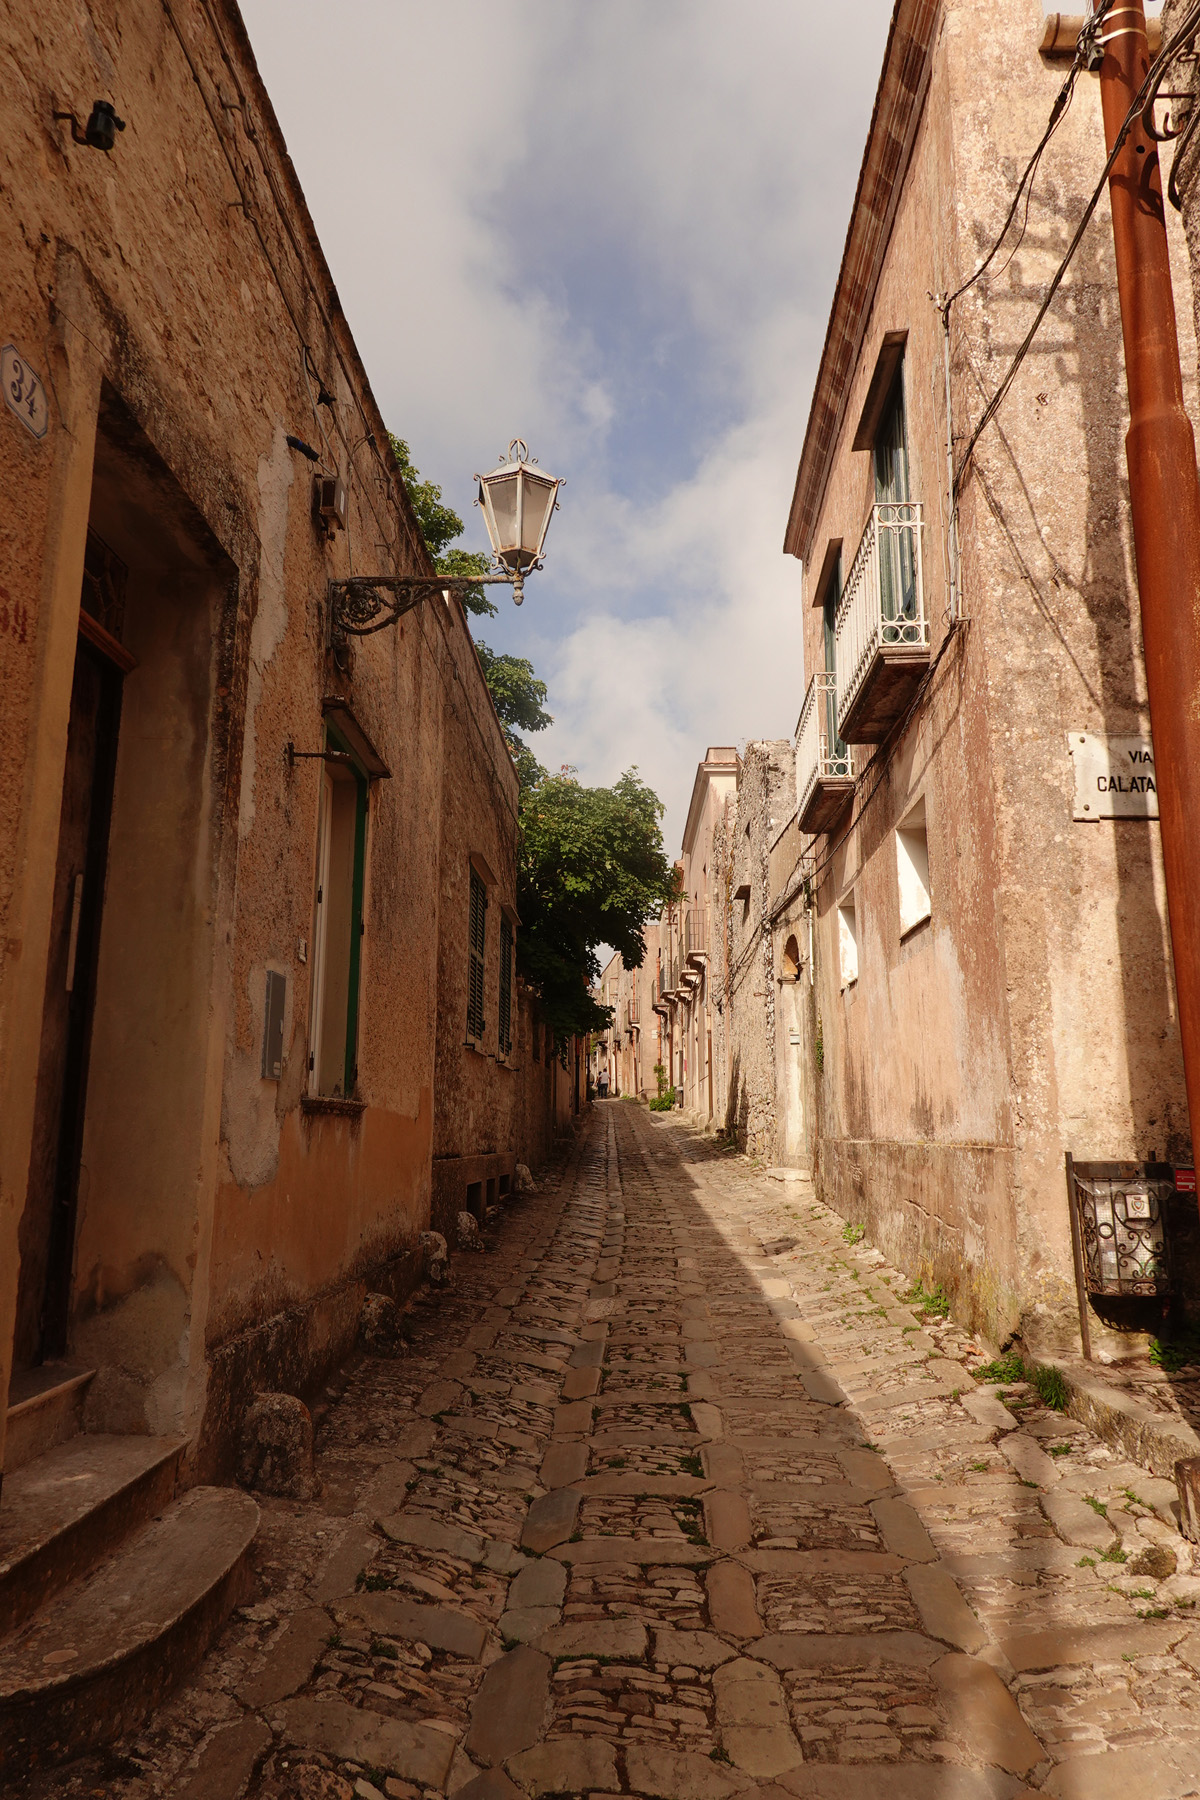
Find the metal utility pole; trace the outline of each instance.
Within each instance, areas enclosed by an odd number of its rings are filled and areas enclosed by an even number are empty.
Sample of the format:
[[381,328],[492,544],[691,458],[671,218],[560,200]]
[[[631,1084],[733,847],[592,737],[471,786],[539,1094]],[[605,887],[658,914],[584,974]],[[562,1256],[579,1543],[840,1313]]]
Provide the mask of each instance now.
[[[1130,413],[1126,451],[1175,979],[1194,1154],[1200,1151],[1200,490],[1192,425],[1185,413],[1157,146],[1137,118],[1110,172],[1110,192]],[[1109,154],[1150,66],[1143,0],[1120,0],[1102,17],[1100,83],[1106,140]]]

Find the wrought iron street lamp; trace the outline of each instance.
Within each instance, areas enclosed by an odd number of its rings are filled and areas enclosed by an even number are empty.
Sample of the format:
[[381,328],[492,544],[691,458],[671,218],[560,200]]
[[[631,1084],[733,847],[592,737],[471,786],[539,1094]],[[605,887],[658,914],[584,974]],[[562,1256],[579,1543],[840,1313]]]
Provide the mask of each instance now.
[[411,575],[357,576],[330,581],[328,590],[333,630],[342,635],[365,636],[388,627],[423,600],[438,593],[462,592],[477,586],[504,583],[512,586],[515,605],[522,604],[524,576],[542,567],[541,554],[561,481],[538,468],[523,440],[512,440],[507,459],[486,475],[477,475],[478,497],[495,560],[495,571],[479,576]]

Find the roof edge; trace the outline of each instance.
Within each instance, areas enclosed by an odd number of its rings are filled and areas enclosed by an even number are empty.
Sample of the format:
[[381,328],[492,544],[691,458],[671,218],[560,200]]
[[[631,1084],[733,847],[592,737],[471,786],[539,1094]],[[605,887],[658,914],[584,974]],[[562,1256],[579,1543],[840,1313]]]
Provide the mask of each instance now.
[[806,560],[829,474],[849,392],[875,294],[928,85],[932,47],[943,0],[896,0],[812,399],[783,546],[784,552]]

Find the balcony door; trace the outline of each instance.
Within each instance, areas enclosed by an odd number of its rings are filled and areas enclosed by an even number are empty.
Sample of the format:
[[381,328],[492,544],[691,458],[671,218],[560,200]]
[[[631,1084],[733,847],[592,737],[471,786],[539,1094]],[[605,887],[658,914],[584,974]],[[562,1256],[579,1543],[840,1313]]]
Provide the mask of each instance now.
[[827,689],[824,701],[825,713],[823,731],[830,774],[849,775],[849,751],[837,732],[836,643],[836,615],[842,592],[842,558],[839,551],[831,569],[823,598],[824,667],[827,671],[835,675],[835,682]]
[[876,504],[880,509],[878,517],[880,589],[883,618],[890,621],[915,619],[917,602],[915,560],[907,504],[911,500],[904,395],[904,361],[900,361],[875,436],[873,448]]

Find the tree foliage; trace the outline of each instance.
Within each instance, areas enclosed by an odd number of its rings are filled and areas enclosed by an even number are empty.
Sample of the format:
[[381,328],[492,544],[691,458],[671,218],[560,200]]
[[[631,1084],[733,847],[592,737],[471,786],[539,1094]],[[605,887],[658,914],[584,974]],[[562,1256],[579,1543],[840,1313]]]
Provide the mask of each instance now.
[[663,848],[661,828],[662,804],[633,767],[611,789],[583,787],[573,770],[565,767],[558,775],[545,775],[522,794],[522,838],[518,880],[518,908],[523,925],[518,937],[518,960],[523,974],[539,992],[542,1015],[558,1039],[603,1028],[611,1021],[611,1009],[596,1004],[589,991],[601,971],[597,948],[606,942],[622,955],[626,968],[640,967],[644,956],[643,928],[673,896],[676,876]]
[[[522,926],[517,938],[519,972],[537,991],[542,1018],[559,1041],[607,1026],[612,1009],[598,1005],[589,992],[600,972],[598,946],[612,944],[629,968],[640,966],[644,955],[643,928],[673,898],[677,879],[664,851],[661,830],[662,804],[632,768],[611,789],[583,787],[570,767],[550,776],[519,733],[541,731],[554,722],[545,705],[548,690],[527,659],[495,652],[479,641],[475,647],[519,778],[521,839],[517,897]],[[490,568],[487,556],[453,545],[463,529],[462,519],[443,502],[440,486],[420,478],[405,440],[388,434],[418,523],[438,573],[481,576]],[[481,586],[460,594],[467,613],[495,616],[496,609]]]
[[[413,463],[407,442],[389,432],[389,439],[422,535],[438,573],[456,576],[483,576],[491,566],[487,554],[467,550],[452,543],[464,530],[463,519],[442,501],[442,488],[431,481],[423,481]],[[459,596],[466,612],[477,615],[495,616],[497,608],[480,585],[460,590]]]
[[526,659],[492,651],[483,641],[476,641],[476,650],[515,766],[522,795],[546,776],[546,772],[516,728],[533,732],[544,730],[553,723],[553,718],[543,707],[547,694],[546,684],[538,678],[531,663]]
[[532,664],[527,659],[493,651],[481,640],[477,640],[476,650],[499,717],[506,730],[541,731],[553,723],[553,717],[543,709],[547,693],[546,684],[537,677]]

